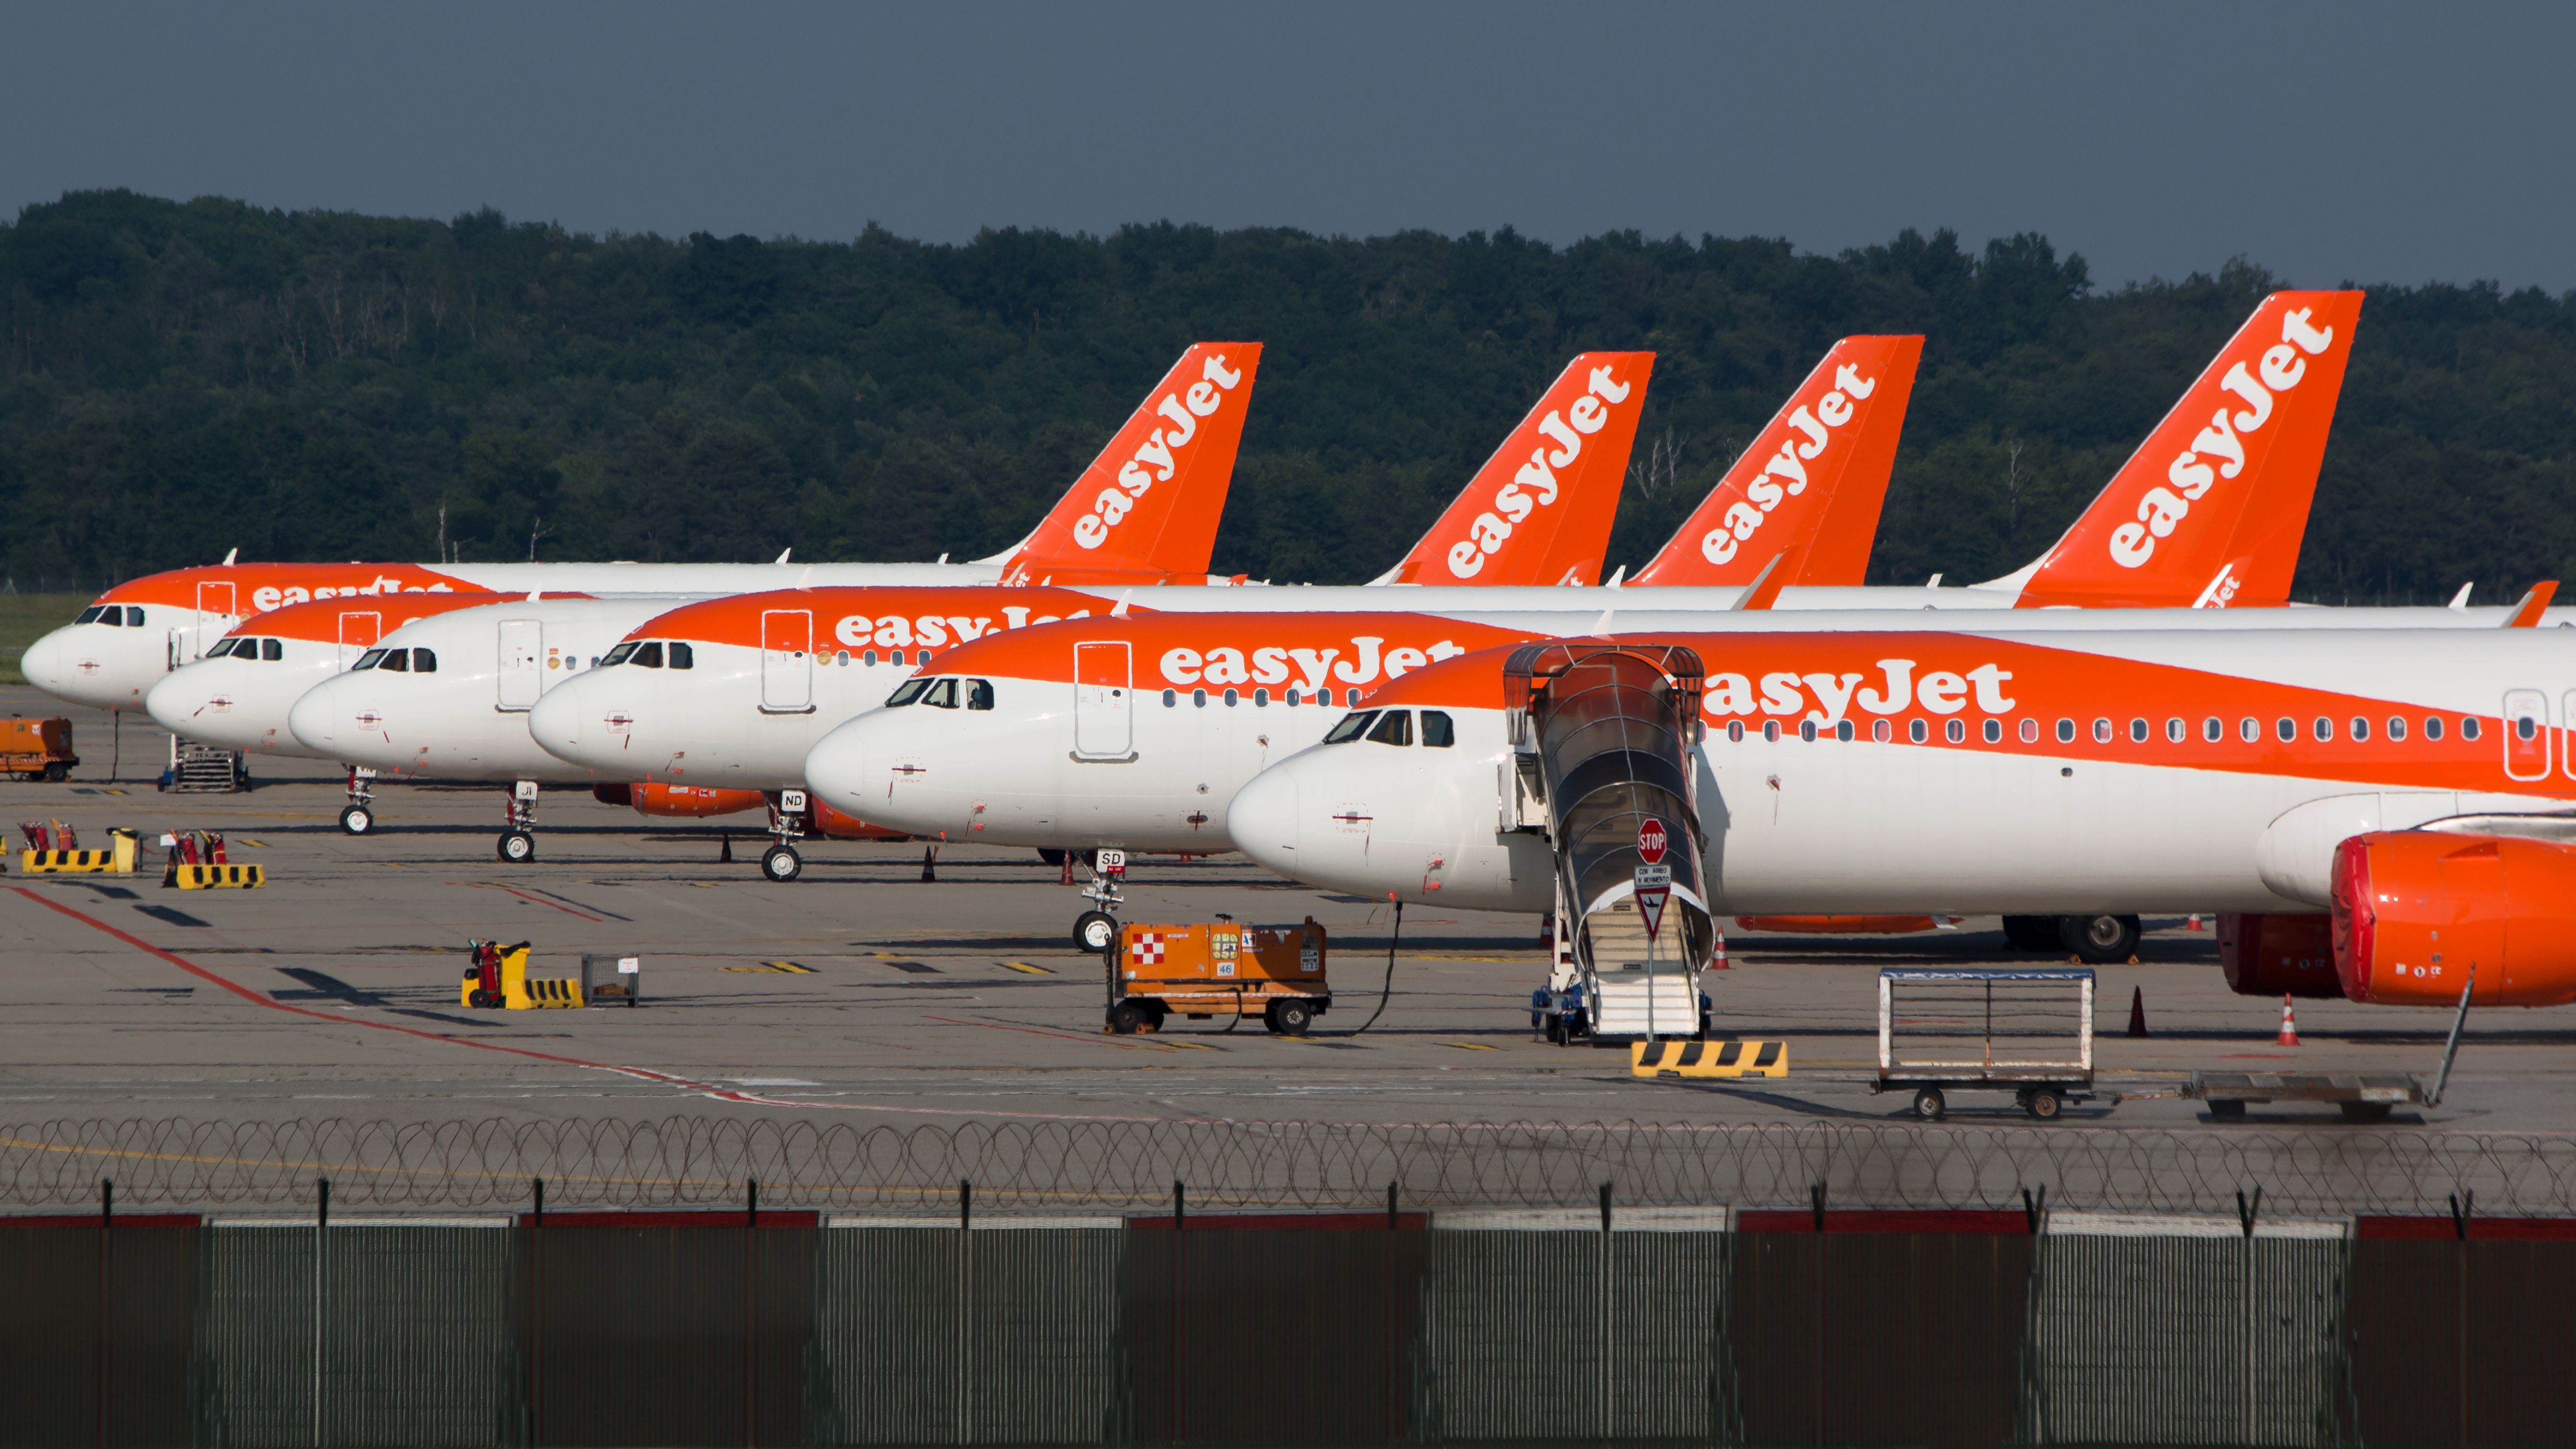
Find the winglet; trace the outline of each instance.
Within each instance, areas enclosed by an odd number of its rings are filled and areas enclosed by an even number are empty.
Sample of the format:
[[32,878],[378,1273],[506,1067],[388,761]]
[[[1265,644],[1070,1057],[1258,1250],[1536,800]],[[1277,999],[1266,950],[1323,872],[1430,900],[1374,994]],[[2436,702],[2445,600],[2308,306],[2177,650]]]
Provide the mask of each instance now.
[[226,556],[222,562],[222,566],[231,566],[235,564],[238,554],[238,546],[229,548]]
[[2057,544],[2035,564],[1979,587],[2015,590],[2020,606],[2176,606],[2191,602],[2227,562],[2242,559],[2230,597],[2237,606],[2276,606],[2286,602],[2363,299],[2360,291],[2277,292],[2265,298]]
[[1727,586],[1750,583],[1760,560],[1788,550],[1794,560],[1779,576],[1783,584],[1855,586],[1863,583],[1923,343],[1920,335],[1844,337],[1830,349],[1714,488],[1634,580],[1639,585]]
[[1057,574],[1205,576],[1232,475],[1262,344],[1203,342],[1189,348],[1152,390],[1044,520],[1019,546],[982,562],[1001,564],[1004,582],[1023,582],[1040,568]]
[[1132,590],[1123,591],[1109,612],[1110,617],[1123,618],[1128,617],[1132,600]]
[[789,562],[792,546],[785,548],[775,561],[775,566],[784,566]]
[[1787,573],[1781,566],[1791,555],[1785,551],[1775,555],[1762,567],[1735,602],[1728,607],[1730,611],[1771,609],[1786,581]]
[[1447,585],[1520,585],[1585,584],[1598,578],[1654,361],[1650,352],[1578,354],[1416,546],[1380,582]]
[[2457,611],[2467,609],[2475,581],[2465,582],[2449,602],[2447,608]]
[[2509,628],[2530,628],[2539,624],[2559,585],[2554,579],[2535,583],[2526,593],[2502,626]]

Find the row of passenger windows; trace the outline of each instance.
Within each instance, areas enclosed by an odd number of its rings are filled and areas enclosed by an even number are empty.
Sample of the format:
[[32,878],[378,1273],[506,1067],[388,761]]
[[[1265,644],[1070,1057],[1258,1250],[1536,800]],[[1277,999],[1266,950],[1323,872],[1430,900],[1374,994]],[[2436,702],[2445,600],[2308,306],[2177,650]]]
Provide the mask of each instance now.
[[[2320,715],[2308,723],[2307,734],[2317,743],[2332,743],[2340,737],[2356,743],[2372,740],[2375,721],[2358,715],[2342,722]],[[2228,722],[2218,716],[2201,718],[2197,733],[2204,743],[2222,743],[2229,734]],[[2190,720],[2171,716],[2163,722],[2163,737],[2170,743],[2186,743],[2194,733]],[[2377,727],[2388,741],[2403,742],[2410,736],[2410,721],[2403,716],[2389,716]],[[2233,730],[2240,743],[2258,743],[2265,733],[2260,719],[2240,716]],[[2282,743],[2296,742],[2302,733],[2299,720],[2281,716],[2273,722],[2273,735]],[[2141,717],[2129,719],[2125,731],[2131,743],[2147,743],[2155,733],[2151,720]],[[2119,732],[2112,719],[2095,718],[2089,732],[2094,743],[2113,743]],[[2441,741],[2447,725],[2441,716],[2424,716],[2417,727],[2425,741]],[[2035,718],[2022,718],[2015,728],[2020,743],[2039,743],[2042,724]],[[1955,718],[1943,722],[1943,736],[1948,743],[1964,743],[1968,737],[1968,722]],[[2078,723],[2070,718],[2057,719],[2054,732],[2057,743],[2074,743],[2078,736]],[[1981,734],[1985,743],[2001,743],[2005,732],[2004,720],[1989,718],[1982,721]],[[1929,722],[1918,717],[1907,722],[1907,738],[1913,743],[1926,743],[1930,736]],[[1856,722],[1843,719],[1822,732],[1844,742],[1857,738]],[[2471,741],[2480,738],[2480,720],[2462,716],[2456,724],[2460,739]],[[1871,740],[1882,743],[1894,740],[1893,722],[1882,719],[1871,722]],[[1806,720],[1796,727],[1801,739],[1811,741],[1821,737],[1817,721]],[[1766,742],[1781,739],[1782,727],[1777,720],[1761,725],[1760,735]],[[1744,721],[1728,723],[1725,734],[1730,741],[1742,741],[1748,733]],[[2525,718],[2516,722],[2520,738],[2532,739],[2538,726]]]
[[[855,661],[868,667],[876,667],[880,661],[880,650],[869,648],[854,654],[849,650],[840,650],[831,655],[817,655],[822,664],[846,667]],[[917,667],[926,667],[931,663],[932,651],[928,649],[914,650],[909,658],[903,649],[891,649],[884,652],[885,662],[895,666],[903,666],[909,663]]]
[[205,655],[208,659],[229,657],[270,661],[281,661],[283,656],[282,641],[274,638],[228,637],[217,642]]
[[[1402,709],[1355,711],[1337,722],[1321,743],[1336,744],[1360,740],[1401,747],[1414,744],[1414,712]],[[1421,745],[1433,748],[1450,748],[1455,744],[1454,722],[1444,711],[1422,710],[1420,714]]]
[[142,627],[145,622],[145,610],[139,606],[110,606],[92,606],[82,611],[75,619],[74,624],[100,623],[104,625],[126,627]]
[[436,672],[438,665],[434,652],[427,648],[379,648],[367,651],[352,667],[352,671],[379,670],[395,672]]
[[[1335,692],[1330,689],[1303,691],[1291,688],[1280,692],[1280,698],[1287,707],[1296,707],[1302,702],[1330,708],[1335,702]],[[1250,703],[1256,707],[1266,707],[1273,702],[1271,689],[1258,686],[1249,692]],[[1244,701],[1244,692],[1228,687],[1221,692],[1222,704],[1233,708]],[[1188,693],[1194,707],[1206,708],[1211,700],[1210,690],[1199,688]],[[1363,691],[1357,687],[1343,691],[1345,707],[1356,707]],[[1177,707],[1180,696],[1176,690],[1167,689],[1162,692],[1162,704],[1167,708]]]
[[933,679],[915,678],[902,683],[887,700],[887,708],[902,707],[918,704],[945,709],[958,709],[961,705],[968,710],[987,711],[994,709],[994,691],[990,680],[942,677]]
[[686,670],[694,667],[694,652],[691,644],[684,642],[644,641],[625,641],[615,646],[599,663],[599,668],[627,664],[648,668],[669,668]]

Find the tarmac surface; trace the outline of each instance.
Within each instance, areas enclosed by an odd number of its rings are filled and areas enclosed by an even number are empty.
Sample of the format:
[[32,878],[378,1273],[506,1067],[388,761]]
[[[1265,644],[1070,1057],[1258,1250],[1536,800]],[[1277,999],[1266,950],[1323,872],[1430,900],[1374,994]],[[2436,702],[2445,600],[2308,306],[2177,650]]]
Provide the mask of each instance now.
[[[1903,1124],[1907,1102],[1874,1092],[1876,974],[1884,965],[2060,965],[2007,951],[1992,918],[1911,937],[1729,936],[1730,971],[1707,978],[1720,1024],[1733,1034],[1788,1042],[1789,1078],[1741,1085],[1633,1081],[1623,1051],[1537,1041],[1525,1003],[1545,968],[1535,920],[1428,908],[1407,910],[1382,1017],[1360,1035],[1386,980],[1392,914],[1385,903],[1305,890],[1232,857],[1138,860],[1130,877],[1128,920],[1296,922],[1310,915],[1330,929],[1335,1006],[1302,1042],[1179,1019],[1156,1037],[1104,1035],[1102,967],[1068,938],[1082,900],[1030,852],[950,845],[925,882],[921,845],[819,842],[799,882],[771,885],[757,874],[758,820],[657,822],[568,791],[544,796],[535,862],[513,868],[496,859],[502,786],[384,785],[375,835],[343,836],[337,776],[318,763],[255,761],[256,790],[212,797],[155,792],[166,736],[129,721],[110,781],[104,717],[76,718],[83,765],[65,785],[6,782],[7,821],[60,817],[94,845],[116,824],[144,833],[146,867],[131,877],[34,877],[0,879],[0,1120],[105,1119],[454,1121],[657,1120],[680,1114],[861,1124],[1080,1122],[1420,1124],[1566,1122]],[[2068,1124],[2242,1131],[2167,1093],[2193,1070],[2434,1072],[2449,1014],[2300,1001],[2296,1048],[2275,1043],[2281,1003],[2228,992],[2210,932],[2154,919],[2136,962],[2099,971],[2097,1101],[2067,1111]],[[2346,1125],[2327,1107],[2255,1108],[2248,1125],[2342,1135],[2402,1128],[2555,1133],[2575,1124],[2576,1012],[2500,1011],[2472,1018],[2447,1099],[2378,1128]],[[458,985],[469,937],[533,941],[532,975],[576,975],[581,952],[636,954],[644,960],[641,1006],[501,1013],[461,1008]],[[189,826],[223,831],[236,859],[267,866],[266,890],[182,892],[159,886],[157,835]],[[2007,1094],[1959,1095],[1952,1121],[2022,1122]],[[33,689],[4,688],[0,713],[64,713]],[[2151,1034],[2124,1035],[2134,990]]]

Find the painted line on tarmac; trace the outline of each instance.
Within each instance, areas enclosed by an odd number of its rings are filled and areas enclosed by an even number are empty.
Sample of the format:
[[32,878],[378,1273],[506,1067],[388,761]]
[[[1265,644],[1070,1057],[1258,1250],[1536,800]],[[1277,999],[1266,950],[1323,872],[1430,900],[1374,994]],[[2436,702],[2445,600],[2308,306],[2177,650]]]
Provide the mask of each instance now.
[[550,900],[509,885],[493,882],[457,882],[461,884],[504,891],[531,903],[549,907],[595,923],[604,923],[607,918],[586,909],[557,900]]
[[253,1005],[319,1021],[375,1030],[612,1074],[701,1094],[713,1099],[749,1105],[926,1116],[977,1116],[1053,1120],[1124,1122],[1169,1122],[1171,1118],[1060,1113],[976,1113],[934,1108],[899,1107],[868,1103],[824,1103],[769,1097],[648,1068],[594,1061],[391,1023],[366,1020],[274,1000],[213,971],[96,918],[20,885],[7,889],[174,966]]

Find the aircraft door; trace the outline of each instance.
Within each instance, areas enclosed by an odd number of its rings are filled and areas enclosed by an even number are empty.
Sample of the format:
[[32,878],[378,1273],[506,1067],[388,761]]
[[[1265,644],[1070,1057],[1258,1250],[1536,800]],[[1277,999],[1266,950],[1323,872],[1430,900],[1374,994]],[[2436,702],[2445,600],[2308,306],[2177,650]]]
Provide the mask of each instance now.
[[507,712],[531,710],[542,690],[541,664],[543,623],[537,619],[500,620],[498,627],[497,709]]
[[197,584],[196,637],[201,640],[212,637],[219,637],[228,630],[235,614],[236,586],[232,581],[208,582]]
[[2569,691],[2562,698],[2562,732],[2560,738],[2560,764],[2562,773],[2572,779],[2576,779],[2576,691]]
[[339,617],[337,653],[338,667],[343,673],[368,649],[375,646],[382,633],[381,614],[374,612],[344,612]]
[[2508,777],[2518,781],[2534,781],[2546,778],[2550,765],[2549,735],[2545,695],[2536,689],[2507,690],[2503,708],[2505,766]]
[[767,712],[803,712],[812,710],[812,622],[809,610],[770,610],[762,614],[762,709]]
[[1074,646],[1076,682],[1075,754],[1078,758],[1096,760],[1125,760],[1135,758],[1132,746],[1132,701],[1129,642],[1079,642]]

